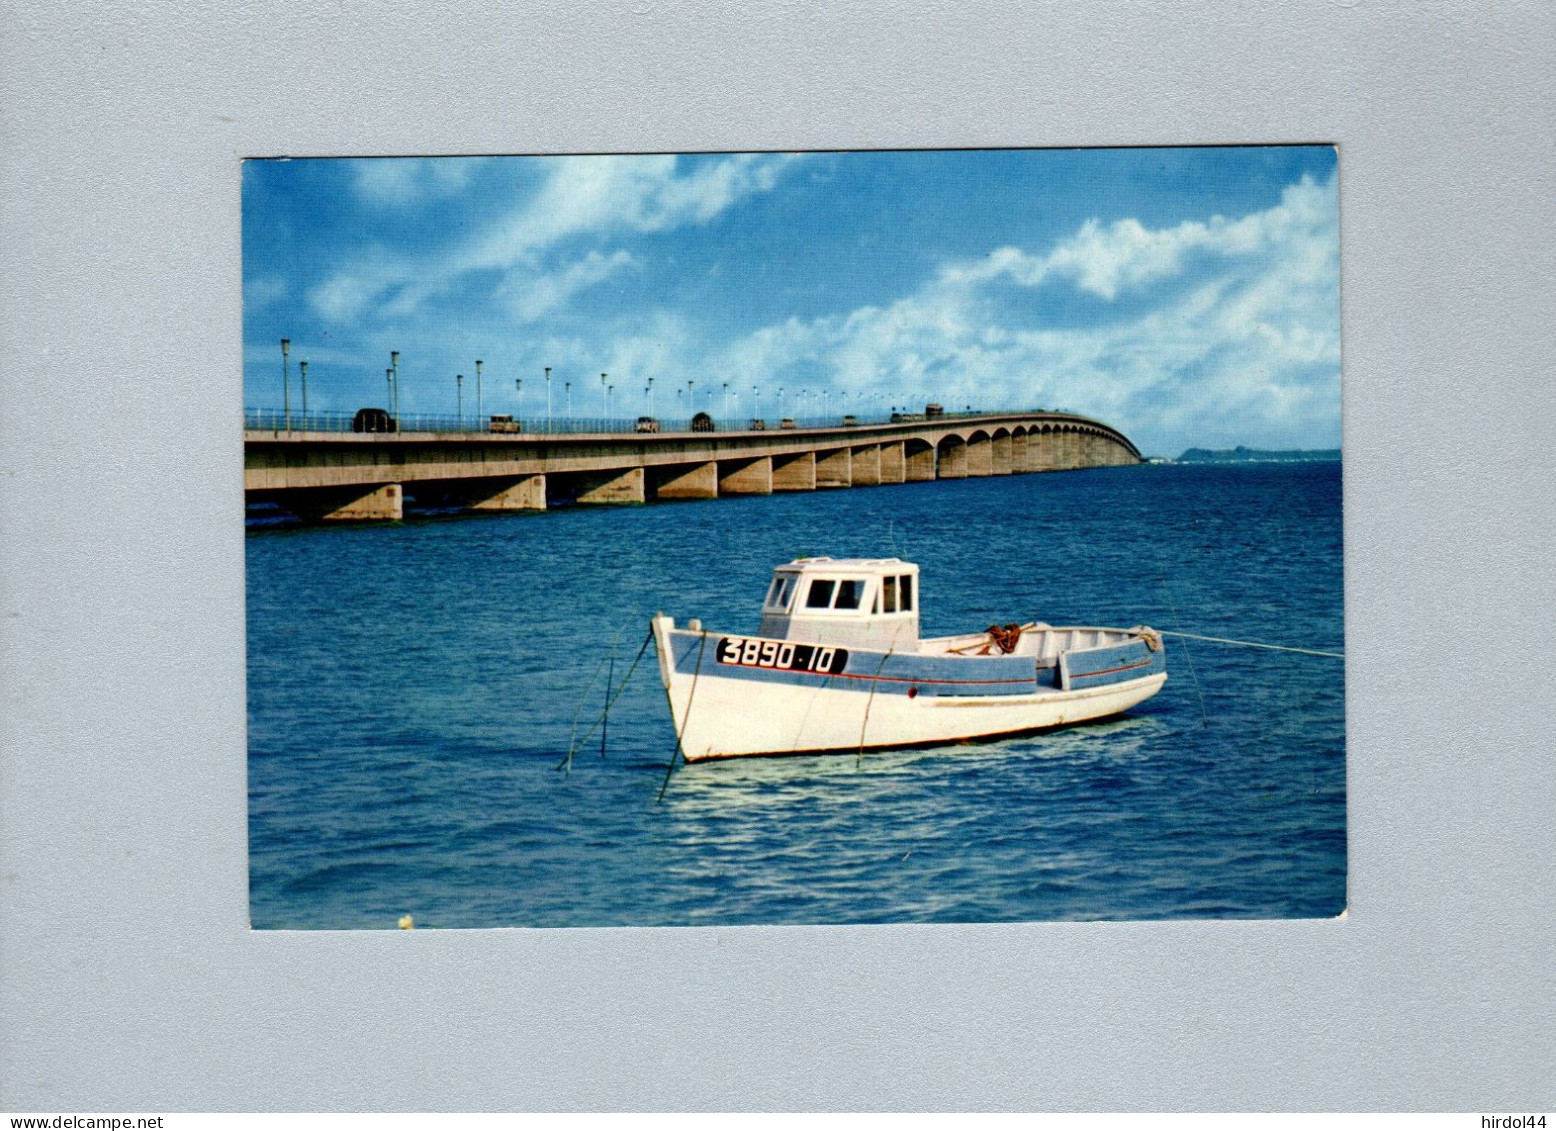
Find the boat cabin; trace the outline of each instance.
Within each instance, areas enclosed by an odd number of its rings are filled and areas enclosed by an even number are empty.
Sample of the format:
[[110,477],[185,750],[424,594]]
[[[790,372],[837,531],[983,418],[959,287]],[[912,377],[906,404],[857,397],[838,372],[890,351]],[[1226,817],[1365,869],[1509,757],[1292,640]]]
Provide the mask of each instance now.
[[837,559],[801,558],[776,568],[763,604],[759,635],[766,638],[907,652],[918,651],[918,566],[898,559]]

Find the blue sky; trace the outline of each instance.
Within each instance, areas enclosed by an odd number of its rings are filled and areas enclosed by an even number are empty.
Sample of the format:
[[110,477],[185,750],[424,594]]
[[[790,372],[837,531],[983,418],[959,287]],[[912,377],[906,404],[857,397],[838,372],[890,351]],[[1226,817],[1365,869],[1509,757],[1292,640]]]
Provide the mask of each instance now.
[[1338,201],[1335,152],[1326,146],[1175,149],[253,160],[243,166],[245,402],[255,408],[281,405],[281,337],[290,338],[294,408],[298,360],[309,360],[309,408],[343,410],[384,403],[389,350],[400,350],[401,412],[454,412],[457,372],[465,375],[465,412],[472,411],[475,358],[484,360],[484,411],[544,415],[543,366],[552,366],[554,412],[561,414],[567,380],[577,416],[601,413],[601,371],[609,374],[615,416],[645,412],[650,376],[658,415],[683,413],[688,378],[700,407],[722,414],[725,382],[735,417],[784,413],[859,411],[937,399],[947,405],[1064,407],[1114,423],[1148,453],[1176,455],[1188,446],[1338,447],[1340,443]]

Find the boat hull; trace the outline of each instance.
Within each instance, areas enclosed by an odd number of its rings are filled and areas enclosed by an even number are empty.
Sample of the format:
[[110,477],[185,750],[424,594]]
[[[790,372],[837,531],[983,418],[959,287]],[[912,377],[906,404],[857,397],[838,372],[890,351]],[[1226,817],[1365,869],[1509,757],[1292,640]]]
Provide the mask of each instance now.
[[1108,647],[1070,652],[1058,663],[1022,656],[960,658],[886,654],[856,650],[817,671],[742,665],[730,642],[750,642],[750,638],[676,629],[668,617],[654,621],[662,677],[683,756],[690,762],[736,757],[852,751],[959,743],[1088,722],[1120,713],[1154,695],[1166,680],[1164,654],[1141,638]]

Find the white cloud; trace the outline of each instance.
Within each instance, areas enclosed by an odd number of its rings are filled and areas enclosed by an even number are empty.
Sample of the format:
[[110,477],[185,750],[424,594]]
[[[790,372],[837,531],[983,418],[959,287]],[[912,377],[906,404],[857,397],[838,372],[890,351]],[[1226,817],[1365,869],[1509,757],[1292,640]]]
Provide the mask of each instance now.
[[555,273],[542,275],[523,269],[512,271],[498,298],[505,299],[514,316],[523,322],[535,322],[563,306],[575,295],[634,265],[634,258],[624,250],[618,250],[608,256],[595,251]]
[[[626,233],[646,233],[708,223],[745,196],[771,190],[786,167],[801,155],[742,154],[697,163],[688,173],[685,160],[672,155],[567,157],[554,160],[537,193],[464,243],[419,261],[388,265],[373,256],[342,268],[310,292],[310,301],[318,313],[338,323],[360,318],[383,300],[385,316],[404,317],[469,273],[484,270],[537,270],[543,254],[569,238],[593,235],[602,239]],[[354,188],[365,198],[384,205],[405,205],[432,195],[455,196],[470,178],[472,160],[394,160],[362,160],[355,173]],[[575,294],[626,263],[618,255],[595,254],[557,278],[538,277],[520,296],[516,310],[520,318],[534,318],[553,310]]]
[[460,158],[381,158],[359,159],[354,164],[353,190],[365,201],[378,206],[403,207],[430,199],[451,197],[462,191],[485,158],[464,157]]
[[[1234,221],[1218,217],[1152,230],[1129,218],[1105,226],[1092,221],[1042,255],[1004,247],[977,261],[949,265],[917,292],[886,306],[863,307],[848,314],[766,327],[723,350],[711,367],[776,383],[789,371],[819,370],[834,387],[880,392],[895,403],[928,394],[956,403],[1062,406],[1103,416],[1132,434],[1202,436],[1204,440],[1308,446],[1314,433],[1338,444],[1339,392],[1338,222],[1336,185],[1303,179],[1269,209]],[[1098,308],[1096,319],[1084,327],[1045,325],[1045,297],[1062,284],[1111,304],[1128,292],[1137,300],[1126,317]]]
[[690,224],[706,224],[746,194],[771,190],[783,168],[796,157],[788,155],[737,155],[706,163],[687,176],[681,173],[681,159],[671,155],[647,156],[591,156],[559,159],[536,197],[453,255],[448,268],[459,271],[512,266],[569,237],[587,233],[653,232]]

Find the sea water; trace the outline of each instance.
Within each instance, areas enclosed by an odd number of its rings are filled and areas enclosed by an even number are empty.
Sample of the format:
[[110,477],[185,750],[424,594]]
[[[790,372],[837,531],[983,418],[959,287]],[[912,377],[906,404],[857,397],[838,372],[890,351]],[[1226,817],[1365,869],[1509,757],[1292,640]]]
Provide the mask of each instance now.
[[920,564],[922,633],[929,637],[1024,621],[1165,629],[1336,652],[1343,650],[1340,464],[1145,466],[678,503],[489,516],[433,516],[377,525],[252,526],[246,535],[251,913],[255,928],[391,928],[406,914],[420,927],[796,924],[1336,916],[1347,901],[1343,660],[1168,638],[1169,679],[1161,693],[1115,720],[1027,737],[922,750],[728,761],[675,767],[665,784],[675,741],[651,643],[600,729],[581,741],[634,663],[656,610],[723,632],[753,632],[772,566],[803,555],[902,557]]

